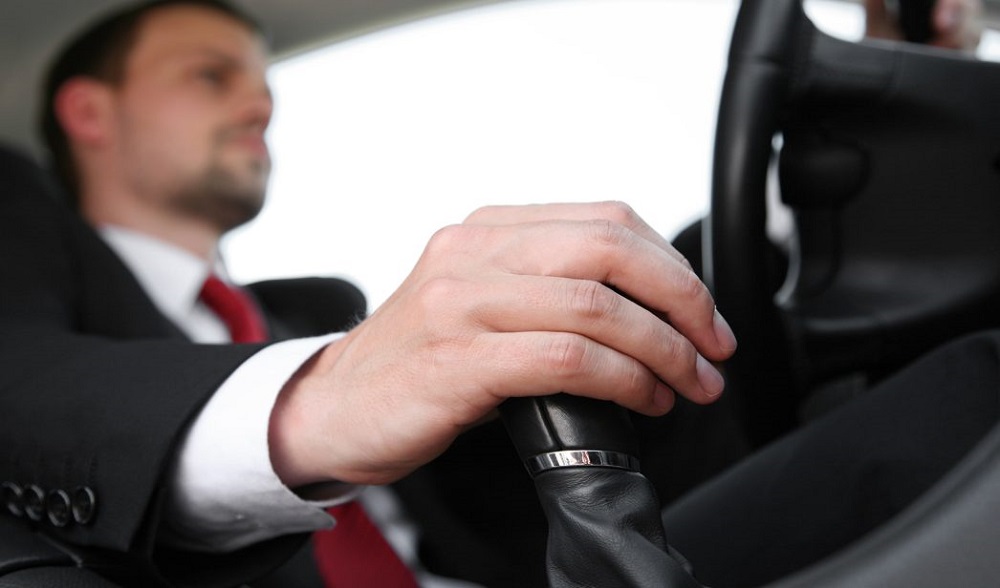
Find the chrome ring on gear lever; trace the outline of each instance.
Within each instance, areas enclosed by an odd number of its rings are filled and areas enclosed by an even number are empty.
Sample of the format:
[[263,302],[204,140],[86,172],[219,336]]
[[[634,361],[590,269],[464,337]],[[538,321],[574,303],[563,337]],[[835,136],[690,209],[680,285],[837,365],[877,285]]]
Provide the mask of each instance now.
[[639,471],[639,460],[635,457],[626,453],[603,450],[563,450],[544,453],[530,457],[525,461],[525,465],[530,475],[534,477],[545,471],[558,468],[577,467],[597,467],[621,469],[632,471]]

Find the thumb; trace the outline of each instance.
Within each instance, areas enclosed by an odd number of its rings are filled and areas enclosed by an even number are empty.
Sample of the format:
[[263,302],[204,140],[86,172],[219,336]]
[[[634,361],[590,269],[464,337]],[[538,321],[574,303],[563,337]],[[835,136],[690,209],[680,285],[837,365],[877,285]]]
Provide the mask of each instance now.
[[886,5],[885,0],[864,0],[865,14],[865,37],[888,39],[897,39],[901,36],[899,32],[897,23],[895,21],[895,15],[891,14]]
[[963,20],[964,5],[961,0],[939,0],[934,7],[933,18],[933,26],[937,36],[946,36],[954,34],[961,25]]

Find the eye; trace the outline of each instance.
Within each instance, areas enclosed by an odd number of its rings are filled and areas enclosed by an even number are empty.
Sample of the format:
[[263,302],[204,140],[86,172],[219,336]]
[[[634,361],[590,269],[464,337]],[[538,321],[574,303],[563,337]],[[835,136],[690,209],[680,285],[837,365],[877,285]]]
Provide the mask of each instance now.
[[196,70],[196,77],[201,81],[213,87],[221,88],[227,83],[228,75],[224,69],[217,67],[204,67]]

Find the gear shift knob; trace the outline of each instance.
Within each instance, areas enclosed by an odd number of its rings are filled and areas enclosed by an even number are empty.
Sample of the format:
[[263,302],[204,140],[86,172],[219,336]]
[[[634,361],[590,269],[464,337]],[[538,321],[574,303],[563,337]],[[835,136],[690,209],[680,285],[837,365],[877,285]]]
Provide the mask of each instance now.
[[625,409],[611,403],[563,394],[546,397],[516,399],[505,402],[500,408],[501,416],[522,460],[532,477],[548,469],[577,465],[582,466],[618,467],[638,471],[638,451],[631,423]]

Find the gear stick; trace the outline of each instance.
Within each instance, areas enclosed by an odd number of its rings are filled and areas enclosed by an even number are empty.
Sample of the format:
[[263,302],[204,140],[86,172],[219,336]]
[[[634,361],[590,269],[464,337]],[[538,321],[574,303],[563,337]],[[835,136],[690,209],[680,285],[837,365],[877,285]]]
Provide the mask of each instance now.
[[547,552],[547,575],[552,588],[624,586],[640,588],[700,588],[684,559],[667,545],[660,517],[660,506],[651,483],[639,472],[635,437],[627,411],[613,403],[563,394],[545,397],[509,399],[500,406],[501,417],[533,481],[549,525]]

